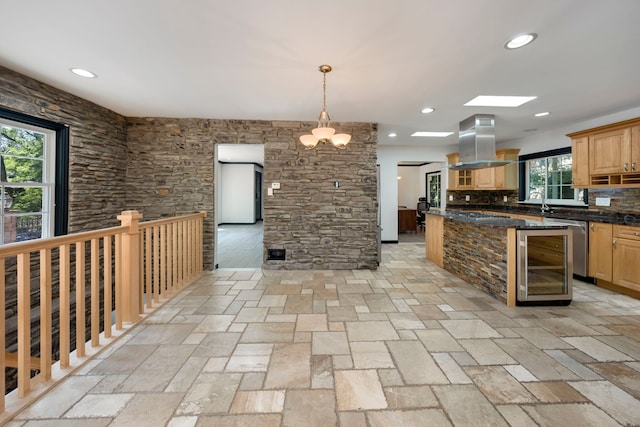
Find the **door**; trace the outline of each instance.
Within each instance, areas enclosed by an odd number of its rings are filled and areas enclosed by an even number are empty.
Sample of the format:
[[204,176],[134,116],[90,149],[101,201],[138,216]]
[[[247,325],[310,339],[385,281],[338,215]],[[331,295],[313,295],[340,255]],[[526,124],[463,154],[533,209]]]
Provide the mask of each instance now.
[[435,173],[430,173],[426,174],[427,200],[430,208],[441,208],[441,172],[437,172]]

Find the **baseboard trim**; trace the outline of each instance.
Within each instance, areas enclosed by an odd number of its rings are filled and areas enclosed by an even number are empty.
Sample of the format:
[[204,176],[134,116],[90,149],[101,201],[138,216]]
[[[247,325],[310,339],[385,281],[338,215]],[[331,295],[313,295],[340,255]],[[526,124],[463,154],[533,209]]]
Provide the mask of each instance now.
[[398,240],[384,240],[380,242],[383,244],[397,244],[398,242]]

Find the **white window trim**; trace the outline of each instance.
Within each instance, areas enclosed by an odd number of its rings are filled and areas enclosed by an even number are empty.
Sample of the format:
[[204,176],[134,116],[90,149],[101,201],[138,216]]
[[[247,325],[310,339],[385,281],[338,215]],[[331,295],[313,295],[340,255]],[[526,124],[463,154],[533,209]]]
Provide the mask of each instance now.
[[[19,128],[40,133],[45,135],[43,152],[44,156],[42,179],[43,183],[4,183],[3,185],[9,187],[35,187],[42,188],[42,211],[38,213],[42,218],[42,238],[52,237],[54,233],[55,217],[55,194],[56,141],[56,134],[55,130],[49,129],[11,120],[4,118],[0,118],[0,124],[12,127]],[[24,214],[17,214],[12,216],[25,216],[30,214],[26,213]],[[4,224],[2,220],[2,227],[4,231]]]

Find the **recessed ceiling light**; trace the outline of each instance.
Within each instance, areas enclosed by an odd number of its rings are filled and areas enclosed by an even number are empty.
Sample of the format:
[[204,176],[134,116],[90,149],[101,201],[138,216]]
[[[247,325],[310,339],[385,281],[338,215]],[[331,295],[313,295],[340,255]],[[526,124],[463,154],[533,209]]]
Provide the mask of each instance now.
[[542,117],[546,116],[550,114],[549,112],[539,112],[541,113],[537,113],[533,116],[538,117]]
[[435,111],[435,109],[430,107],[426,107],[421,110],[421,113],[426,114],[430,113],[434,111]]
[[521,34],[514,37],[505,43],[504,47],[507,49],[516,49],[527,45],[534,41],[537,37],[537,33],[528,33],[526,34]]
[[410,136],[423,137],[445,137],[449,136],[453,134],[453,132],[435,132],[421,131],[417,131],[419,132],[415,132]]
[[478,96],[464,104],[466,106],[477,106],[500,107],[518,107],[528,102],[537,98],[537,96]]
[[394,132],[392,132],[387,135],[392,138],[393,138],[397,136],[398,135]]
[[79,76],[87,78],[96,78],[97,76],[96,74],[90,71],[84,69],[78,68],[71,68],[70,71]]

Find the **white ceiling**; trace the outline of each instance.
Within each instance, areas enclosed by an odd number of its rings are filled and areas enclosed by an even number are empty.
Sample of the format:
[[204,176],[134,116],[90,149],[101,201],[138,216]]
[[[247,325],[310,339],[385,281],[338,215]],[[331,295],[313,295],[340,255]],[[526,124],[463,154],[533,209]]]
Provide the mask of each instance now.
[[[126,116],[151,116],[314,121],[320,110],[322,98],[322,76],[316,68],[325,62],[335,68],[327,77],[327,109],[335,121],[379,122],[379,145],[457,145],[457,133],[444,139],[408,137],[414,131],[458,131],[458,122],[476,113],[495,113],[498,142],[529,135],[532,129],[545,130],[640,106],[640,0],[400,0],[396,1],[344,0],[303,1],[299,0],[186,0],[24,0],[3,2],[0,30],[0,64],[106,107]],[[478,95],[535,95],[539,98],[517,109],[464,107],[465,102]],[[538,38],[532,45],[510,52],[502,47],[509,37],[524,32],[537,32]],[[83,79],[68,72],[70,67],[83,67],[98,74],[98,79]],[[418,113],[426,105],[437,109],[430,116]],[[550,110],[550,116],[536,119],[532,114]],[[386,136],[392,130],[399,135],[393,139]]]

